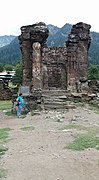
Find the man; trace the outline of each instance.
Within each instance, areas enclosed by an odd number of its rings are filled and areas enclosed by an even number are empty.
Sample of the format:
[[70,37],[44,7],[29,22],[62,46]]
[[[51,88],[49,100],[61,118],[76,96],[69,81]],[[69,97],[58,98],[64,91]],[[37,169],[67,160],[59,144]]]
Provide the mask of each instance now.
[[17,104],[18,102],[17,111],[17,117],[20,118],[21,116],[22,109],[24,105],[24,101],[22,97],[22,93],[20,93],[16,100]]

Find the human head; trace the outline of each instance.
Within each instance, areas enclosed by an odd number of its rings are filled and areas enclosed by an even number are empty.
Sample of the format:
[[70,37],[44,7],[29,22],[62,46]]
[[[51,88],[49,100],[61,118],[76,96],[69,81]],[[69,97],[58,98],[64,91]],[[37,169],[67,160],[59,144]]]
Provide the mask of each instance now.
[[22,96],[22,93],[19,93],[19,96]]

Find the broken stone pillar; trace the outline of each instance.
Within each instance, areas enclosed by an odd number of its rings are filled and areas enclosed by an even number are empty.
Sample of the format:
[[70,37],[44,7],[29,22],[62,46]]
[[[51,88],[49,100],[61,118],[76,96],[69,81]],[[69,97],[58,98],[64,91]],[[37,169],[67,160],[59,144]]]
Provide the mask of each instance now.
[[37,43],[33,43],[32,47],[33,49],[33,54],[32,59],[33,57],[32,68],[32,82],[33,88],[41,88],[42,83],[41,80],[42,80],[41,77],[41,46],[39,42],[35,42]]
[[19,37],[20,46],[22,54],[23,73],[23,80],[22,84],[24,85],[31,86],[33,90],[33,88],[41,88],[41,69],[41,58],[42,48],[46,47],[46,40],[48,36],[49,32],[45,23],[41,22],[35,24],[21,27],[21,35]]
[[31,45],[30,38],[29,27],[25,27],[25,26],[21,28],[21,32],[22,32],[20,36],[18,37],[19,39],[20,47],[22,55],[22,60],[23,72],[23,76],[22,85],[27,85],[28,87],[31,81],[32,76],[32,72],[31,65],[32,67],[31,56],[30,52],[31,50]]
[[68,84],[68,88],[72,90],[75,90],[77,85],[77,83],[78,85],[80,80],[84,80],[87,79],[87,75],[88,61],[88,48],[89,50],[91,40],[90,35],[90,30],[91,26],[87,24],[81,22],[79,23],[78,23],[72,27],[71,32],[68,37],[68,41],[66,42],[67,50],[68,69],[67,78]]

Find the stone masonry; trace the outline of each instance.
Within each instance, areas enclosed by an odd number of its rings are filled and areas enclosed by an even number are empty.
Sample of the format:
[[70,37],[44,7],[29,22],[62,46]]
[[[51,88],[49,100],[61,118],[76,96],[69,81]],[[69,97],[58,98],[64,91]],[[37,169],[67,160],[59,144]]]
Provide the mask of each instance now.
[[90,35],[90,30],[91,26],[87,24],[81,22],[74,25],[73,26],[67,40],[65,47],[47,47],[46,42],[49,32],[47,27],[45,23],[40,22],[40,23],[35,24],[21,27],[21,34],[19,37],[20,46],[22,54],[23,70],[23,85],[26,85],[31,87],[37,89],[41,88],[42,89],[58,88],[63,89],[69,89],[72,91],[76,91],[76,86],[79,82],[87,79],[88,54],[88,48],[89,50],[91,40]]
[[81,91],[80,84],[81,82],[85,82],[87,79],[88,56],[88,50],[90,46],[91,41],[90,34],[90,30],[91,26],[82,22],[78,23],[72,27],[72,28],[64,47],[47,47],[47,46],[46,42],[49,34],[49,31],[46,24],[42,22],[40,22],[35,24],[21,27],[21,34],[19,37],[19,41],[22,54],[23,74],[23,86],[29,86],[31,95],[35,96],[35,92],[37,93],[37,97],[36,97],[38,100],[38,91],[40,91],[42,98],[42,92],[46,91],[47,90],[58,90],[63,91],[61,90],[72,92],[79,92]]

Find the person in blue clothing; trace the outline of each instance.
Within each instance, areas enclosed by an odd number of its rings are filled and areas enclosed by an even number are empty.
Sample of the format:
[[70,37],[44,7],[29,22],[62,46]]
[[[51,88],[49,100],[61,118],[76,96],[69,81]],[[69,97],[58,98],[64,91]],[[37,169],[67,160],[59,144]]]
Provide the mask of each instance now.
[[17,117],[20,118],[21,117],[22,109],[24,105],[24,99],[22,97],[22,93],[20,93],[16,100],[17,104],[18,102],[17,109]]

